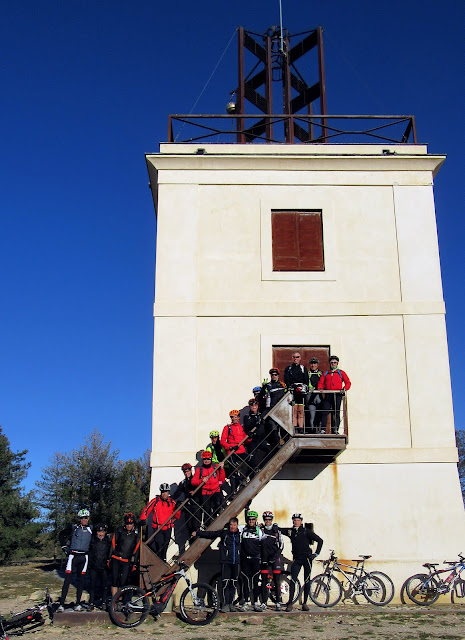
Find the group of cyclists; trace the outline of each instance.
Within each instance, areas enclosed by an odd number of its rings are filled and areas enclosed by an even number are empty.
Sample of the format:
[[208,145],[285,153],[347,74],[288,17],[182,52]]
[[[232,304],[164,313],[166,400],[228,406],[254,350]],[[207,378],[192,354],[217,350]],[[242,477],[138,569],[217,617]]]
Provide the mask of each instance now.
[[[258,525],[258,512],[249,509],[246,514],[246,525],[239,525],[237,518],[233,517],[225,528],[215,531],[198,530],[191,535],[195,537],[213,539],[220,538],[219,549],[220,553],[221,579],[220,599],[222,603],[221,611],[225,613],[252,609],[259,612],[267,608],[269,576],[273,580],[275,611],[282,611],[280,578],[283,568],[283,550],[284,546],[283,535],[290,538],[292,547],[293,561],[291,567],[291,579],[289,597],[285,610],[292,612],[296,581],[302,567],[304,571],[304,590],[302,610],[307,611],[312,560],[320,553],[323,543],[322,538],[315,534],[310,526],[304,525],[302,514],[296,512],[292,517],[292,527],[280,527],[274,521],[273,511],[265,511],[262,516],[264,522]],[[242,582],[242,588],[238,605],[234,605],[240,575]],[[317,544],[315,552],[311,551],[313,542]]]
[[[58,605],[57,611],[62,613],[65,609],[65,603],[72,577],[76,575],[76,601],[74,611],[93,610],[96,602],[97,589],[101,589],[99,599],[102,609],[106,608],[109,586],[111,586],[111,595],[115,594],[118,588],[127,584],[130,578],[130,573],[136,571],[139,559],[140,543],[140,536],[135,517],[133,513],[125,513],[123,521],[123,525],[116,529],[113,535],[109,537],[106,524],[89,525],[90,513],[88,509],[80,509],[77,514],[80,523],[69,525],[59,533],[59,540],[63,551],[67,557],[64,581]],[[83,605],[81,601],[83,589],[83,580],[88,570],[90,576],[89,601]]]

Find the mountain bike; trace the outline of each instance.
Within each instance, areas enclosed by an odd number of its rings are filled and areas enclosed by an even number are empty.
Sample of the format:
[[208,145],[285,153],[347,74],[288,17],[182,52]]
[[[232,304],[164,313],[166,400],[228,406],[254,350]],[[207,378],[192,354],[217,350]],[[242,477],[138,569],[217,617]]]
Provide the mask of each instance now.
[[[145,589],[129,585],[121,588],[112,598],[109,612],[111,620],[118,626],[125,628],[132,628],[137,626],[145,620],[149,614],[158,617],[165,609],[181,577],[187,582],[187,587],[180,597],[179,608],[179,614],[184,621],[192,625],[205,625],[210,623],[218,613],[219,606],[217,593],[210,585],[202,583],[192,583],[186,572],[189,568],[186,563],[178,562],[179,569],[163,576],[157,582],[153,583],[149,570],[150,565],[141,565],[140,567]],[[146,575],[150,585],[150,590],[146,586]]]
[[425,606],[433,604],[438,600],[439,596],[451,592],[451,599],[453,603],[459,598],[465,597],[465,580],[461,575],[465,570],[465,557],[459,552],[459,561],[444,561],[444,565],[450,565],[446,568],[440,569],[435,569],[440,563],[426,563],[422,565],[429,570],[429,574],[416,574],[407,579],[405,585],[406,593],[410,600],[420,606]]
[[[291,578],[289,571],[282,571],[280,579],[281,602],[284,607],[289,603],[289,599]],[[222,587],[221,584],[221,573],[217,572],[211,579],[209,583],[217,592],[221,600]],[[267,575],[267,588],[269,591],[269,597],[274,604],[276,604],[276,600],[274,588],[274,577]],[[233,604],[237,604],[241,600],[241,596],[243,591],[242,586],[242,578],[239,576],[236,597]],[[294,604],[298,601],[301,591],[301,586],[300,582],[297,578],[295,584],[295,590],[292,604]]]
[[0,640],[8,640],[7,632],[12,631],[16,635],[22,635],[25,631],[29,631],[41,626],[46,622],[42,614],[46,609],[50,619],[53,620],[52,597],[51,599],[48,588],[45,589],[45,598],[43,602],[16,613],[11,613],[10,617],[6,618],[0,615]]
[[330,559],[323,561],[324,573],[316,576],[310,582],[310,598],[317,605],[325,608],[334,606],[340,601],[343,594],[343,585],[340,580],[333,575],[336,572],[341,573],[346,581],[344,585],[345,589],[350,589],[349,597],[363,595],[372,605],[383,606],[389,603],[394,595],[394,586],[391,578],[382,572],[377,571],[367,572],[364,567],[365,563],[371,556],[362,554],[359,559],[353,560],[353,564],[347,564],[339,562],[334,550],[330,550]]

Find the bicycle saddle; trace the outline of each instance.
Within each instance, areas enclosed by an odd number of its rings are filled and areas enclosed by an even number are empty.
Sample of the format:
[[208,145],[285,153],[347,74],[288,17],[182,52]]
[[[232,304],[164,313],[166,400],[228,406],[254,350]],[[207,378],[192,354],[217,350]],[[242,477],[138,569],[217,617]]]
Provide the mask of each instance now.
[[438,564],[440,563],[425,563],[421,566],[423,566],[427,568],[433,568],[440,565]]
[[371,555],[360,555],[360,557],[366,560],[372,557]]

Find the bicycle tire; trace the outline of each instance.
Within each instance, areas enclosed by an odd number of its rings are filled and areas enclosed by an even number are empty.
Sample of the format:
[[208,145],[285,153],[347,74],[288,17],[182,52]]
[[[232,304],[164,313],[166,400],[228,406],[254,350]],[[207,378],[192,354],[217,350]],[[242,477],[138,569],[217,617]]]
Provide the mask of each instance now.
[[[420,606],[427,606],[435,603],[438,599],[440,594],[438,591],[438,586],[436,581],[427,574],[416,574],[407,579],[405,586],[405,588],[407,595],[411,601]],[[428,583],[426,587],[424,583]]]
[[[183,620],[189,624],[197,626],[203,626],[208,624],[213,621],[217,614],[219,609],[219,601],[217,592],[209,584],[203,583],[194,583],[182,593],[180,600],[180,614]],[[194,591],[194,598],[192,594]]]
[[394,597],[395,589],[394,584],[391,578],[386,574],[382,572],[378,571],[372,571],[367,575],[373,576],[377,579],[383,584],[385,591],[384,598],[382,602],[375,603],[380,606],[384,606],[390,603]]
[[374,605],[378,606],[382,606],[385,604],[384,600],[386,595],[386,590],[384,585],[381,580],[370,574],[366,574],[363,579],[361,586],[363,594],[367,601]]
[[112,621],[118,626],[124,628],[132,628],[141,624],[148,616],[150,609],[150,601],[143,590],[135,586],[128,585],[119,589],[112,599],[110,605],[109,614]]
[[454,587],[451,591],[451,602],[454,603],[458,602],[461,599],[465,597],[465,580],[460,577],[455,581]]
[[[280,581],[281,603],[285,605],[289,604],[290,587],[292,579],[290,572],[286,571],[280,574]],[[295,581],[295,590],[293,599],[291,604],[295,604],[299,599],[301,591],[301,584],[298,578]],[[276,604],[276,598],[275,593],[273,588],[270,594],[270,598],[273,603]]]
[[317,606],[325,608],[333,607],[340,601],[343,592],[341,583],[333,576],[326,574],[319,574],[310,581],[310,589],[309,594],[311,599]]

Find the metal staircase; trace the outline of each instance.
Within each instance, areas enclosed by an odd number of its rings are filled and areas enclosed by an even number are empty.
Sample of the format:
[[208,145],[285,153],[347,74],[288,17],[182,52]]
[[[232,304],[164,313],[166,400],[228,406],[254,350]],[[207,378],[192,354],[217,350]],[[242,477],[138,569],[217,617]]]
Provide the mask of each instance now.
[[[255,473],[251,469],[250,478],[245,485],[230,499],[226,498],[222,506],[222,511],[205,530],[218,530],[224,527],[231,517],[237,517],[270,480],[276,475],[289,460],[296,463],[331,463],[347,446],[347,405],[345,397],[343,404],[342,434],[331,434],[328,426],[325,433],[315,434],[296,434],[292,425],[292,408],[290,404],[290,393],[287,393],[266,416],[272,418],[282,428],[281,435],[281,444],[276,447],[260,469]],[[154,533],[147,541],[141,543],[141,563],[150,565],[150,572],[153,580],[157,580],[164,574],[173,569],[179,560],[189,565],[193,564],[211,544],[212,540],[196,538],[181,555],[173,556],[169,564],[163,561],[147,546],[157,533]],[[187,500],[177,509],[181,510],[186,504]],[[198,487],[195,493],[200,492],[202,487]],[[226,459],[230,458],[231,453]]]

